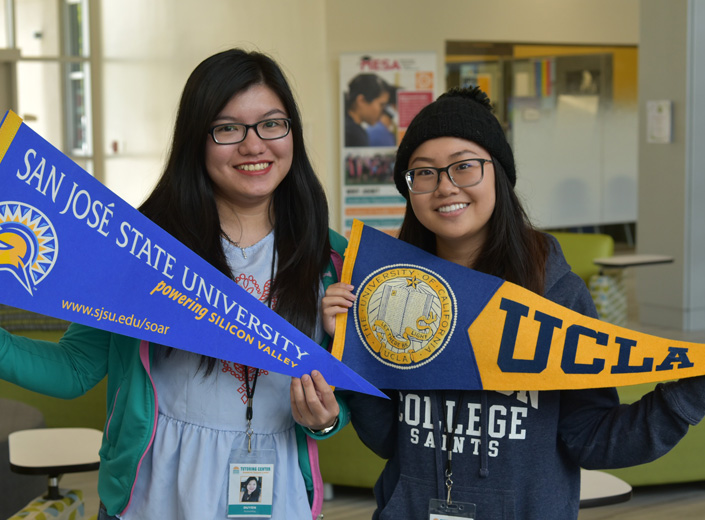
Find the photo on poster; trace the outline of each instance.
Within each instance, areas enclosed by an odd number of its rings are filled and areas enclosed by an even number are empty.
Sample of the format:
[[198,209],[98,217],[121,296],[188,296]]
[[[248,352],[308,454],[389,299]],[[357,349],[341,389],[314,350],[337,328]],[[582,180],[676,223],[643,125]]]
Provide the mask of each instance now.
[[381,75],[371,72],[361,72],[350,79],[347,85],[347,90],[343,93],[344,147],[359,147],[396,146],[396,103],[397,91],[400,87],[387,82]]
[[364,149],[347,150],[343,161],[344,175],[344,185],[377,184],[388,184],[393,183],[393,172],[395,157],[395,150],[388,152],[368,148]]

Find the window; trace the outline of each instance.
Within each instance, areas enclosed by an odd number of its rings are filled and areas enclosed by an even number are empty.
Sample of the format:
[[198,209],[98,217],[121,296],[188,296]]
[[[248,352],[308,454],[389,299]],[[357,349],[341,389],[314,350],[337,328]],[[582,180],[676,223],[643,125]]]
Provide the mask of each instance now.
[[67,60],[64,65],[65,101],[66,144],[71,153],[78,156],[88,156],[92,155],[90,107],[90,64],[88,60],[90,55],[88,31],[87,0],[65,0],[64,19],[65,34],[64,51]]
[[13,107],[29,126],[87,170],[91,172],[94,156],[94,135],[91,90],[92,79],[89,14],[89,0],[4,0],[4,23],[7,47],[19,49],[20,57],[17,61],[17,106]]

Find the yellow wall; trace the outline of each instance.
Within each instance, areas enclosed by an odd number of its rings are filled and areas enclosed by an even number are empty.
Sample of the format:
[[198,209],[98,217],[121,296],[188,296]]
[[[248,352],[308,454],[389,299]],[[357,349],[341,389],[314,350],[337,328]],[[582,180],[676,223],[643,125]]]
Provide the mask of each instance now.
[[[518,59],[573,55],[611,54],[613,62],[613,99],[618,102],[636,104],[638,97],[638,46],[584,46],[532,45],[514,44],[512,57]],[[447,63],[481,62],[486,61],[490,62],[498,59],[497,55],[452,55],[445,58]]]

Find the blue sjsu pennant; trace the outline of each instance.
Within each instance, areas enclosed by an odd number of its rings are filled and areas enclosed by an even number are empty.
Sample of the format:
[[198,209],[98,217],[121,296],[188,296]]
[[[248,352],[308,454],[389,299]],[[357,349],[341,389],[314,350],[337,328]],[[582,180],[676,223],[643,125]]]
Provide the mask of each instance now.
[[282,318],[121,199],[25,125],[17,115],[8,111],[0,128],[0,302],[19,308],[196,353],[297,377],[317,368],[331,385],[381,396],[378,390]]

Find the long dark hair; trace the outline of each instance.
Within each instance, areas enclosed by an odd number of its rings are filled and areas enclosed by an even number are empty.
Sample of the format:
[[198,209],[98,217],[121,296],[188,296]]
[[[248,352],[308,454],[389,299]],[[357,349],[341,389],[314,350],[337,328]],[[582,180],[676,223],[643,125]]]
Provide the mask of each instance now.
[[[198,65],[187,80],[179,105],[170,151],[163,173],[155,188],[140,208],[144,214],[222,272],[234,279],[235,274],[230,271],[221,241],[221,228],[214,195],[214,188],[205,166],[205,145],[212,122],[233,96],[256,85],[265,85],[278,96],[292,121],[293,157],[291,169],[274,192],[271,202],[274,219],[274,238],[278,264],[270,294],[276,301],[276,311],[296,327],[310,336],[314,333],[318,311],[318,299],[321,276],[330,258],[330,247],[328,235],[328,208],[325,194],[306,153],[300,116],[293,94],[281,69],[270,57],[260,53],[231,49],[211,56]],[[216,361],[210,358],[208,372],[212,371]]]
[[[545,266],[548,256],[548,243],[544,234],[533,227],[524,210],[499,161],[494,159],[496,203],[488,224],[488,236],[472,268],[478,271],[499,277],[542,295],[544,290]],[[408,196],[405,215],[399,234],[400,239],[436,255],[436,236],[417,219]]]

